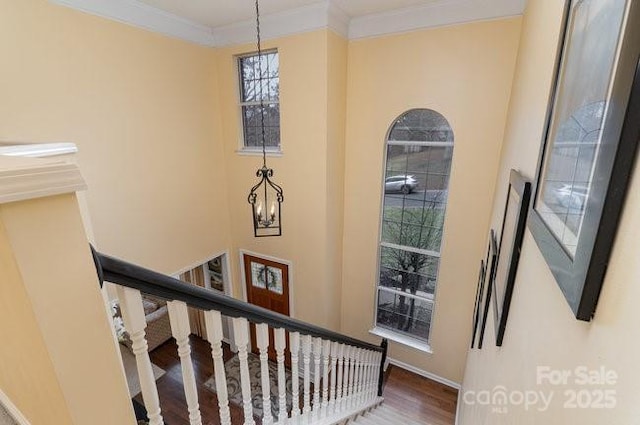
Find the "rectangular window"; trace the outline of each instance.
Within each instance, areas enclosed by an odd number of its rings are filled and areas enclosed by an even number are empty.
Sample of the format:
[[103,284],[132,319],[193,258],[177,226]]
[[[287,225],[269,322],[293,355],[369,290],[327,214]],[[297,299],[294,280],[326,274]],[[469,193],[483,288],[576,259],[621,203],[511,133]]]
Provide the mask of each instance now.
[[263,134],[267,150],[280,150],[280,118],[279,95],[279,59],[277,51],[267,51],[260,56],[256,54],[240,56],[238,60],[239,74],[240,104],[243,132],[243,148],[247,150],[261,150]]

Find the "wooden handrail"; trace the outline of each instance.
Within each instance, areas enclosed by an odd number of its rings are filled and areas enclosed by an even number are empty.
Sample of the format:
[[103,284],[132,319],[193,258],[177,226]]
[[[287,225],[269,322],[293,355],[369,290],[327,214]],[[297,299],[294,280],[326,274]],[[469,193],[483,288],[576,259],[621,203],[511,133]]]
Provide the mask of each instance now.
[[379,346],[372,344],[289,317],[252,304],[193,285],[191,285],[171,277],[116,258],[101,254],[91,247],[94,260],[101,286],[106,281],[116,284],[136,289],[144,293],[172,301],[177,300],[182,301],[193,307],[203,310],[215,310],[228,317],[243,317],[253,323],[264,323],[275,328],[282,328],[292,332],[296,332],[382,353],[386,353],[386,340]]

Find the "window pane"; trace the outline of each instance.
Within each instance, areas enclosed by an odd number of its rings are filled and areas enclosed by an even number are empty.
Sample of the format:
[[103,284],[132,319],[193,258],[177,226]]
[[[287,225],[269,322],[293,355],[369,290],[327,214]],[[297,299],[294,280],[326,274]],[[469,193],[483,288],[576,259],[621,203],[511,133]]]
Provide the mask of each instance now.
[[[242,106],[243,116],[244,138],[245,146],[252,147],[262,147],[261,109],[259,105],[252,105],[250,106]],[[280,145],[279,114],[279,104],[266,104],[264,110],[265,142],[266,147],[277,147]]]
[[[264,113],[264,122],[265,146],[270,147],[276,147],[280,146],[279,87],[279,60],[277,52],[268,52],[259,57],[255,55],[239,58],[239,65],[241,82],[240,87],[241,95],[244,141],[245,147],[262,147],[262,131],[261,112]],[[248,105],[245,103],[257,103],[262,101],[264,105],[264,111],[262,111],[259,104]]]
[[433,302],[430,301],[417,299],[410,297],[392,293],[379,289],[378,294],[377,319],[377,325],[386,328],[413,336],[421,339],[428,340],[429,336]]
[[432,110],[416,109],[403,114],[394,124],[389,136],[389,140],[394,141],[428,141],[453,142],[453,133],[446,119],[440,114]]
[[435,291],[435,286],[440,258],[382,246],[381,251],[380,280],[380,285],[427,298],[431,298]]

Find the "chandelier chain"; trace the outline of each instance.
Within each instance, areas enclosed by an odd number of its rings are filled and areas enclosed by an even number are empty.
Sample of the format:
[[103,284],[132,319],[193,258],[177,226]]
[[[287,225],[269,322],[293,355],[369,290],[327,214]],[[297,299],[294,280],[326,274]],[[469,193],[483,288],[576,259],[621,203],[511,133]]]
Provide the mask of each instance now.
[[256,18],[257,43],[258,57],[258,69],[259,77],[258,79],[260,87],[259,93],[260,97],[260,114],[261,132],[261,136],[263,159],[263,167],[266,168],[266,140],[264,120],[265,116],[264,106],[263,83],[262,60],[260,27],[259,0],[255,0]]

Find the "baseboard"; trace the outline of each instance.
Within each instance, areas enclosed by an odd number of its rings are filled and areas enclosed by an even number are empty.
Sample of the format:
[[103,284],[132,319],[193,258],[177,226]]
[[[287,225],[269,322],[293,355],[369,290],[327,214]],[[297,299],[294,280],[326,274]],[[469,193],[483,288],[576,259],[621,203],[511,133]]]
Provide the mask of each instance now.
[[398,360],[392,358],[388,358],[388,363],[427,378],[440,383],[448,386],[457,390],[461,390],[461,384],[439,376],[432,373],[416,367]]
[[458,391],[458,395],[456,407],[455,424],[455,425],[459,425],[459,417],[463,391],[461,387]]
[[0,403],[8,413],[10,417],[16,421],[20,425],[30,425],[29,421],[25,417],[11,401],[5,393],[0,390]]

